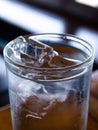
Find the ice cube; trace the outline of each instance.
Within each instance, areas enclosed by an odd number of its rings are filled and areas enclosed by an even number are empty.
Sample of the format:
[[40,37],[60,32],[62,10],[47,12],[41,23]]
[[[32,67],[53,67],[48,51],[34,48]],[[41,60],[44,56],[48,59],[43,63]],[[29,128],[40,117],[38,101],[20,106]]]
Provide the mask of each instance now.
[[30,98],[29,96],[25,102],[21,104],[21,109],[25,110],[26,112],[26,113],[25,117],[30,119],[34,118],[38,119],[42,119],[48,112],[53,106],[54,105],[53,101],[48,100],[39,98],[40,97],[34,96],[30,96]]
[[25,53],[26,47],[27,47],[25,39],[23,36],[20,36],[15,39],[16,40],[11,41],[11,46],[9,46],[8,51],[9,58],[10,56],[12,61],[12,58],[14,62],[16,62],[20,63],[21,61],[21,53],[25,52],[23,53]]
[[44,43],[43,43],[40,41],[31,36],[21,36],[12,41],[13,44],[12,45],[9,52],[12,56],[11,58],[17,63],[24,65],[30,66],[30,67],[47,68],[52,68],[65,67],[72,66],[76,64],[76,62],[70,59],[66,58],[63,57],[59,55],[59,53],[54,50],[53,47],[50,46]]
[[16,53],[19,52],[20,53],[21,52],[25,52],[26,48],[26,41],[24,37],[22,36],[20,36],[13,41],[14,43],[12,46],[12,47]]
[[23,80],[17,87],[17,88],[14,89],[18,89],[16,91],[19,97],[21,97],[21,98],[24,102],[27,98],[28,97],[32,95],[37,95],[38,93],[45,94],[47,93],[47,91],[44,86],[43,84],[35,83],[37,82],[27,80]]
[[50,68],[66,67],[75,65],[77,63],[71,59],[65,58],[64,58],[57,53],[59,52],[57,52],[50,46],[41,42],[36,39],[35,40],[32,36],[27,38],[26,37],[26,41],[28,44],[27,54],[23,53],[21,53],[21,55],[22,61],[23,61],[28,64],[34,67]]
[[51,59],[53,57],[56,55],[57,55],[59,54],[55,51],[54,51],[52,47],[47,45],[48,44],[45,44],[31,37],[30,37],[26,38],[26,40],[27,44],[28,42],[27,51],[26,53],[22,52],[21,51],[21,56],[22,62],[24,62],[29,65],[31,65],[35,67],[49,67],[48,64],[48,63]]

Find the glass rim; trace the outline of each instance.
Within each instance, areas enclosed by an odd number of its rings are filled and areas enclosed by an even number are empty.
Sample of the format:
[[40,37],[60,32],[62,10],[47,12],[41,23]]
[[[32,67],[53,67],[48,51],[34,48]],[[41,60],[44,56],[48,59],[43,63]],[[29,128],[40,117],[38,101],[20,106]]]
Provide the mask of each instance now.
[[71,34],[67,34],[53,33],[39,33],[41,34],[36,34],[32,35],[34,34],[23,35],[24,37],[28,36],[37,37],[41,36],[40,37],[46,36],[44,37],[48,36],[49,37],[56,37],[60,38],[58,37],[62,38],[61,37],[72,41],[80,43],[89,50],[90,54],[84,61],[78,64],[72,66],[66,67],[49,68],[45,68],[33,67],[26,65],[16,63],[11,59],[10,58],[7,54],[7,50],[9,45],[11,45],[11,42],[16,39],[14,39],[7,44],[4,48],[3,52],[5,61],[18,67],[32,69],[38,71],[49,70],[49,71],[51,70],[52,71],[67,70],[67,71],[70,70],[76,69],[86,65],[93,61],[95,56],[95,51],[93,46],[88,42],[84,40],[83,39]]

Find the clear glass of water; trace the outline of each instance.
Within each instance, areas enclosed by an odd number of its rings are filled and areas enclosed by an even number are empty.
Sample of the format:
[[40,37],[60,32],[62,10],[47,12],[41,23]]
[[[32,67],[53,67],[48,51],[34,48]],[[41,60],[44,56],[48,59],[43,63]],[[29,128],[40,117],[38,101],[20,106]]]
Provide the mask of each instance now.
[[94,49],[90,44],[83,40],[71,35],[57,34],[44,34],[34,35],[30,34],[32,35],[20,36],[8,43],[4,49],[4,57],[6,64],[7,70],[9,91],[11,110],[13,130],[86,130],[87,126],[88,108],[90,81],[92,72],[92,68],[94,59]]

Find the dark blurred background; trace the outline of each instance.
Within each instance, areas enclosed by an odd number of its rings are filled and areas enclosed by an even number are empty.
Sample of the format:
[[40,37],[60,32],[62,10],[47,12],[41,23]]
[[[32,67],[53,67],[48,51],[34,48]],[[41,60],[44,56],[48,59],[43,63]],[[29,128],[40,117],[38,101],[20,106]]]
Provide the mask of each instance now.
[[6,75],[5,66],[3,58],[3,49],[6,44],[11,40],[12,40],[18,36],[23,35],[29,34],[30,33],[34,34],[41,33],[67,33],[72,34],[81,38],[82,38],[90,43],[94,46],[96,55],[94,63],[93,71],[98,69],[98,41],[98,0],[0,0],[0,107],[9,104],[8,91],[7,80]]

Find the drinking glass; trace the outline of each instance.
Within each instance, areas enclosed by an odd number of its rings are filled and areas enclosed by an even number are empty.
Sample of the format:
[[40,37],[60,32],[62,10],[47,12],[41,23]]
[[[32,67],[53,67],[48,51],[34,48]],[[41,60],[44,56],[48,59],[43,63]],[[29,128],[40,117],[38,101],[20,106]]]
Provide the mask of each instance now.
[[4,58],[6,63],[8,82],[11,111],[12,122],[13,130],[86,130],[87,126],[88,110],[89,95],[91,74],[92,74],[92,69],[94,58],[94,50],[92,46],[87,42],[83,40],[72,35],[66,34],[53,34],[45,34],[31,35],[33,34],[18,37],[7,44],[4,49]]

